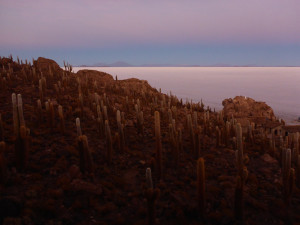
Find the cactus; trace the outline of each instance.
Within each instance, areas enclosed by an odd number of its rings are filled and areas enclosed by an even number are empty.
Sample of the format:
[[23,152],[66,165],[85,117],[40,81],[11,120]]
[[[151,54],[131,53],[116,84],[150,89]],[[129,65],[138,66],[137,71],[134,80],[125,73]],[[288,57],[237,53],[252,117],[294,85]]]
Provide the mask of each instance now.
[[198,128],[198,124],[197,119],[198,121],[197,117],[197,113],[198,112],[194,111],[193,116],[193,123],[194,129],[197,129]]
[[13,114],[13,118],[14,128],[14,134],[16,138],[19,136],[19,118],[18,111],[17,100],[16,95],[14,92],[12,95]]
[[295,160],[293,160],[297,166],[298,161],[299,149],[299,134],[297,131],[294,135],[294,149],[293,154],[294,152],[293,159]]
[[121,115],[119,110],[117,110],[117,116],[116,114],[117,120],[118,132],[119,132],[121,144],[121,151],[123,152],[125,148],[125,138],[123,128],[123,126],[121,122]]
[[103,117],[101,112],[100,105],[97,105],[97,120],[99,132],[100,133],[100,137],[102,137],[104,133],[104,126]]
[[196,153],[196,144],[195,139],[193,126],[192,121],[191,114],[188,114],[187,117],[187,123],[190,137],[192,149],[192,151],[195,155]]
[[197,137],[197,158],[198,156],[198,159],[201,154],[202,149],[202,145],[203,141],[201,137],[201,133],[202,131],[201,126],[198,126]]
[[25,126],[25,122],[23,112],[23,105],[22,98],[21,94],[19,94],[17,95],[18,107],[17,105],[18,110],[19,124],[21,126]]
[[182,131],[179,127],[178,132],[178,140],[179,152],[183,152],[183,148],[182,137]]
[[160,115],[158,111],[155,111],[154,115],[155,123],[155,131],[156,149],[156,165],[158,177],[158,179],[162,179],[163,174],[162,170],[162,146],[161,139],[160,122]]
[[250,125],[248,127],[248,140],[253,147],[254,142],[253,137],[253,127],[254,126]]
[[151,170],[152,169],[148,168],[146,170],[146,178],[147,188],[153,189],[153,184],[152,179]]
[[15,149],[16,165],[19,170],[24,170],[26,167],[28,155],[29,134],[28,128],[27,130],[26,127],[22,125],[21,127],[20,125],[19,136],[15,143]]
[[168,112],[169,124],[171,124],[173,119],[172,117],[172,113],[171,109],[168,109]]
[[148,168],[146,170],[146,180],[147,188],[145,192],[146,200],[147,198],[147,224],[150,225],[154,225],[155,223],[155,204],[157,199],[158,199],[160,192],[159,188],[153,189],[153,184],[152,179],[151,170],[152,169]]
[[43,94],[46,95],[46,89],[47,85],[46,78],[42,76],[44,75],[41,75],[42,77],[41,76],[42,88]]
[[85,172],[91,173],[94,171],[93,162],[91,154],[89,149],[87,136],[84,135],[78,136],[77,142],[78,140],[78,145],[80,160],[80,168],[83,173],[87,173]]
[[6,150],[6,145],[4,141],[1,141],[0,144],[0,184],[5,184],[6,180],[6,164],[4,156],[5,148]]
[[244,161],[243,152],[243,143],[242,128],[240,124],[241,123],[237,123],[236,127],[237,139],[237,149],[235,153],[236,159],[236,163],[238,171],[238,174],[242,180],[242,182],[244,181],[243,176]]
[[44,95],[43,92],[43,88],[42,81],[40,78],[39,83],[39,97],[42,102],[43,100]]
[[77,136],[82,136],[82,132],[80,123],[80,119],[78,118],[76,118],[76,124],[77,132]]
[[216,147],[219,147],[221,143],[221,132],[218,126],[216,126]]
[[243,219],[244,206],[243,201],[243,182],[241,177],[239,176],[237,176],[236,186],[235,190],[234,203],[234,210],[235,218],[238,220],[242,221]]
[[[178,165],[179,157],[179,150],[178,137],[177,139],[178,135],[178,132],[176,132],[173,123],[171,124],[169,124],[169,136],[170,146],[172,150],[173,155],[175,160],[175,164],[176,166]],[[175,121],[174,122],[175,124]]]
[[111,163],[112,159],[112,155],[113,149],[112,144],[112,140],[110,128],[108,121],[109,120],[105,120],[105,130],[106,136],[105,134],[106,138],[107,152],[107,159],[108,163]]
[[126,96],[125,100],[126,104],[125,102],[126,106],[126,111],[129,112],[129,101],[128,96]]
[[2,118],[1,112],[0,114],[0,141],[4,141],[4,128]]
[[295,180],[295,171],[292,167],[291,169],[291,162],[292,158],[291,153],[291,149],[284,149],[283,152],[283,160],[282,175],[283,193],[283,197],[286,204],[289,205],[290,203],[291,197],[293,192]]
[[60,129],[62,134],[66,133],[65,132],[65,124],[64,120],[63,109],[61,105],[59,105],[58,108],[58,112],[60,123]]
[[83,96],[80,92],[78,100],[80,111],[81,118],[83,115],[83,109],[84,105]]
[[42,108],[41,100],[39,98],[37,101],[37,107],[38,121],[41,123],[43,119]]
[[204,216],[205,206],[205,167],[204,160],[203,158],[199,158],[197,161],[197,194],[198,204],[201,217],[202,216]]
[[140,103],[138,98],[137,102],[139,103],[135,104],[136,115],[137,121],[138,134],[139,133],[143,135],[143,123],[144,125],[143,111],[141,111],[140,107]]
[[296,183],[298,188],[300,188],[300,155],[298,155],[296,169]]
[[54,107],[52,102],[50,102],[49,105],[49,109],[48,113],[50,124],[51,130],[53,130],[55,121],[55,116]]
[[25,122],[23,114],[23,105],[22,98],[21,94],[16,95],[15,93],[12,94],[13,114],[14,127],[15,141],[15,153],[16,165],[19,170],[21,170],[25,169],[27,160],[28,147],[29,141],[29,129],[26,128]]
[[[107,106],[104,106],[102,107],[101,105],[102,110],[103,108],[104,120],[107,120],[108,122]],[[101,100],[101,102],[102,102],[102,101]]]

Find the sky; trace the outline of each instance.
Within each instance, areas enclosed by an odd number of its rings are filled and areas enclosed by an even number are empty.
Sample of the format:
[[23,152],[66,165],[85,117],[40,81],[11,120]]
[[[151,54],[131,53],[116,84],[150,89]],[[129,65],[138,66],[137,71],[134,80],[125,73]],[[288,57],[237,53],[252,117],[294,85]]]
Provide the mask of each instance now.
[[61,65],[64,59],[73,65],[92,64],[99,62],[108,63],[123,61],[136,65],[143,64],[182,64],[208,66],[218,64],[272,66],[300,66],[300,0],[294,0],[150,0],[40,0],[0,0],[0,56],[6,56],[10,55],[18,56],[22,59],[31,59],[41,56],[54,59]]

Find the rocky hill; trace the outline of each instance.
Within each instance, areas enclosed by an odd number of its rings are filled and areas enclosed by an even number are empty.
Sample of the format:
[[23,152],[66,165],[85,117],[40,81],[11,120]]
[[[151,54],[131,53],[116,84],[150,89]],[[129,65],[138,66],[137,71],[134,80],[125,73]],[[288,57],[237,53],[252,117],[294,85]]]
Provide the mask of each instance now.
[[268,138],[266,131],[249,126],[246,133],[242,133],[241,124],[237,123],[236,118],[243,116],[261,115],[272,116],[274,111],[263,103],[257,103],[253,100],[240,97],[224,100],[224,112],[214,112],[200,103],[184,104],[177,97],[164,94],[151,87],[148,82],[136,79],[118,80],[105,73],[88,70],[73,73],[70,65],[66,64],[65,69],[61,69],[54,61],[43,58],[24,63],[10,58],[0,58],[0,224],[41,224],[50,225],[73,224],[108,224],[112,225],[131,224],[135,225],[148,224],[293,224],[299,223],[300,199],[300,167],[297,163],[299,137],[281,139]]

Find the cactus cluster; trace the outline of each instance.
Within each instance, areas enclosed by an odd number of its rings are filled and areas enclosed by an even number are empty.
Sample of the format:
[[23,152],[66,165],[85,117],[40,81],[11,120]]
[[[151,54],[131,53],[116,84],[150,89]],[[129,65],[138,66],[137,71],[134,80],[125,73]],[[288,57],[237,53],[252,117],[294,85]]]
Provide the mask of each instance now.
[[15,143],[15,151],[16,167],[20,170],[24,170],[26,166],[28,156],[29,140],[29,136],[30,132],[28,128],[26,126],[24,117],[23,112],[23,103],[21,94],[16,95],[15,93],[12,94],[13,116],[14,127]]

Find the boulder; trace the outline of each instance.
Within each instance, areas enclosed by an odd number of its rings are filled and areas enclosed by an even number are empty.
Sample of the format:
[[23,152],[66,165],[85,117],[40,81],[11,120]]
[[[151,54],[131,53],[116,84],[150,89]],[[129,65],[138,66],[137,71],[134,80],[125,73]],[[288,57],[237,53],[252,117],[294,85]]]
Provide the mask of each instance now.
[[34,65],[38,68],[43,72],[44,71],[49,71],[49,67],[54,72],[62,70],[58,64],[53,60],[41,57],[38,58],[38,59],[34,61]]
[[225,117],[229,118],[233,116],[236,118],[259,117],[265,117],[271,119],[274,115],[274,113],[271,107],[269,106],[264,102],[258,102],[251,98],[242,96],[237,96],[233,99],[231,98],[223,100],[222,105],[224,106],[223,111]]

